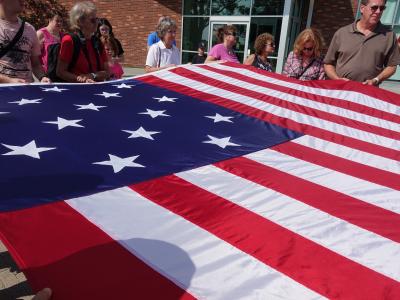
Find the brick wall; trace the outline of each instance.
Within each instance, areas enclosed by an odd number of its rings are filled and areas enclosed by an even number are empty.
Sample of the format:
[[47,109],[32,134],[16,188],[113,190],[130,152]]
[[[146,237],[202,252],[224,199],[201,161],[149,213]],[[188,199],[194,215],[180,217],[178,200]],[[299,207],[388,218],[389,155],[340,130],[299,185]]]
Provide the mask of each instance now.
[[324,37],[326,43],[326,47],[328,47],[333,35],[340,27],[344,26],[353,22],[355,17],[358,5],[358,0],[315,0],[312,21],[312,26],[319,29],[322,33]]
[[[100,1],[93,1],[96,5],[98,12],[98,17],[104,17],[108,19],[112,25],[114,34],[122,43],[125,53],[125,65],[135,67],[144,67],[147,51],[147,37],[150,32],[154,31],[157,22],[160,16],[167,15],[173,18],[176,22],[178,26],[176,40],[177,38],[177,46],[180,47],[181,20],[182,0],[161,0],[157,1],[149,0],[112,0]],[[61,4],[65,5],[68,10],[78,1],[64,0],[58,0]]]

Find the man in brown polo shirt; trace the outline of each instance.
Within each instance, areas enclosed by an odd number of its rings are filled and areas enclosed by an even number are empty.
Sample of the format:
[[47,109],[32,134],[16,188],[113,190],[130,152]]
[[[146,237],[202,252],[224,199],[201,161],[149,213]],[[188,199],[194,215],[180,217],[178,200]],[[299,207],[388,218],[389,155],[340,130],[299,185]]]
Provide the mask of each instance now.
[[341,28],[335,33],[330,45],[326,56],[324,60],[325,66],[325,72],[330,79],[338,79],[359,81],[369,85],[377,85],[394,74],[397,66],[400,62],[400,53],[395,34],[388,28],[380,23],[380,19],[385,8],[386,0],[361,0],[361,19],[354,23]]

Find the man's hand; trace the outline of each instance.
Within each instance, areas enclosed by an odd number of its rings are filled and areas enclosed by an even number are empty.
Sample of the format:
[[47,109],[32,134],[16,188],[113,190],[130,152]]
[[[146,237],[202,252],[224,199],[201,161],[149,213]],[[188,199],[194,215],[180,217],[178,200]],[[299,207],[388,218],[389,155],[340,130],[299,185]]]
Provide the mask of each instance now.
[[375,78],[371,79],[369,79],[364,81],[363,83],[364,85],[368,85],[377,86],[379,83],[379,79]]

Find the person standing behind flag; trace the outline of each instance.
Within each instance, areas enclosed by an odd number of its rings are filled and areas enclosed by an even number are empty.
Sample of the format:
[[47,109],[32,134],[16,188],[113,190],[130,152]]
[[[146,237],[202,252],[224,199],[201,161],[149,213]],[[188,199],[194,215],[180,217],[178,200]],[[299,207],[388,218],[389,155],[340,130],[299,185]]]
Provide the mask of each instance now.
[[122,78],[123,73],[123,69],[120,63],[124,61],[124,51],[120,42],[114,35],[112,30],[112,26],[109,21],[105,18],[100,18],[98,21],[98,25],[96,35],[97,37],[102,43],[106,53],[107,53],[108,62],[111,79],[118,79]]
[[[148,36],[147,41],[147,50],[154,44],[160,41],[160,39],[157,33],[157,29],[161,22],[164,18],[167,18],[167,16],[161,16],[158,21],[157,25],[156,26],[156,31],[151,32]],[[176,45],[176,42],[174,39],[173,45],[177,46]]]
[[268,56],[275,52],[275,46],[274,39],[272,35],[268,33],[264,33],[259,35],[256,39],[255,44],[255,54],[251,54],[244,62],[245,65],[251,65],[257,68],[271,72],[272,72],[272,66],[271,62],[268,58]]
[[236,44],[236,37],[237,31],[235,26],[231,25],[224,25],[223,27],[219,28],[216,34],[218,39],[219,43],[212,48],[208,54],[205,63],[207,63],[215,61],[220,60],[239,63],[239,61],[235,53],[233,48]]
[[361,18],[353,23],[339,29],[334,35],[324,60],[325,66],[325,72],[330,79],[352,80],[361,82],[368,85],[377,85],[391,76],[395,73],[397,66],[400,62],[400,54],[395,35],[389,28],[381,24],[380,20],[386,7],[386,0],[361,0],[360,13],[361,11]]
[[100,42],[94,35],[97,29],[97,24],[98,20],[96,16],[97,11],[93,2],[87,1],[75,3],[70,12],[70,23],[79,38],[80,44],[79,54],[76,62],[73,68],[69,71],[69,65],[72,60],[75,41],[71,35],[66,35],[62,38],[56,73],[58,77],[67,82],[92,83],[98,81],[103,81],[109,79],[109,74],[107,60],[107,56]]
[[42,28],[37,31],[37,35],[41,49],[40,60],[43,68],[47,73],[47,65],[48,47],[53,44],[60,43],[61,39],[63,35],[61,31],[62,27],[63,21],[61,16],[57,14],[52,14],[47,26]]
[[174,66],[180,64],[180,53],[178,49],[174,44],[176,33],[177,27],[175,21],[168,17],[164,17],[160,23],[157,29],[157,33],[160,38],[160,41],[152,45],[149,50],[147,55],[145,69],[146,72],[151,72]]
[[23,11],[24,5],[22,0],[0,0],[0,83],[28,83],[33,81],[32,73],[43,83],[49,83],[50,81],[46,75],[39,60],[40,50],[39,42],[36,35],[36,31],[32,25],[21,20],[17,16]]
[[321,50],[323,42],[321,34],[315,29],[308,28],[302,31],[295,40],[293,51],[289,53],[288,57],[283,70],[282,74],[294,78],[301,80],[321,80],[325,79],[325,74],[323,60],[321,53]]

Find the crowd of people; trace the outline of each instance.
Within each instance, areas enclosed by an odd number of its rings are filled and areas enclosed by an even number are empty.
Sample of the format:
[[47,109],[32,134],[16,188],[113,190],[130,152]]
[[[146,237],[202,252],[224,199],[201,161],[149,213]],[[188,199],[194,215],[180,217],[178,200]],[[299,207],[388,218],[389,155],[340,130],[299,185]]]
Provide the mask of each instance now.
[[[52,15],[47,26],[36,31],[34,27],[17,17],[23,10],[22,1],[0,0],[0,83],[28,83],[33,81],[33,75],[43,83],[63,81],[68,82],[90,83],[121,78],[123,74],[124,51],[120,42],[114,35],[110,22],[104,18],[97,18],[97,11],[94,3],[90,1],[77,2],[71,9],[69,17],[70,25],[73,33],[67,34],[62,31],[63,19],[58,15]],[[395,34],[387,27],[381,24],[380,20],[386,5],[386,0],[361,0],[361,18],[352,24],[339,29],[335,34],[325,55],[323,55],[324,42],[320,31],[310,28],[306,29],[299,34],[295,41],[293,49],[288,55],[282,74],[289,77],[304,80],[338,79],[359,81],[369,85],[377,85],[394,74],[400,61],[400,53]],[[175,40],[177,27],[176,22],[168,16],[161,16],[155,31],[149,34],[147,44],[147,55],[145,65],[145,72],[152,72],[179,65],[181,56]],[[192,64],[198,64],[222,61],[240,63],[235,50],[238,32],[234,25],[225,25],[216,32],[218,43],[207,52],[205,41],[199,41],[198,52],[192,59]],[[275,52],[275,39],[270,33],[262,33],[255,39],[254,52],[245,59],[243,63],[272,73],[274,68],[271,57]]]

